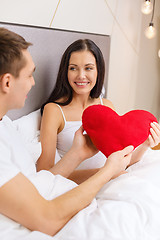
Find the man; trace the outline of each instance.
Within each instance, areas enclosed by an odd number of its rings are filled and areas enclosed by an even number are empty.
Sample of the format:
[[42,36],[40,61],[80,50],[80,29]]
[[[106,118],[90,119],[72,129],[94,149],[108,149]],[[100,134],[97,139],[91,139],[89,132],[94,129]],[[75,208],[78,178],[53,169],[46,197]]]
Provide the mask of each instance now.
[[[84,129],[80,128],[76,133],[72,148],[50,171],[41,171],[38,173],[30,155],[25,147],[25,145],[15,129],[11,120],[5,115],[8,110],[23,107],[27,95],[34,84],[33,72],[35,71],[35,66],[31,56],[27,49],[31,44],[27,42],[20,36],[4,28],[0,28],[0,214],[0,226],[3,226],[0,232],[0,239],[7,239],[8,235],[10,239],[24,238],[20,234],[24,235],[22,228],[17,227],[21,225],[28,229],[32,231],[38,231],[53,236],[78,212],[89,205],[99,190],[112,178],[124,170],[129,163],[132,153],[133,147],[129,146],[123,150],[113,153],[108,159],[105,165],[95,174],[78,186],[73,182],[64,178],[69,176],[73,171],[81,162],[95,154],[97,151],[91,142],[88,136],[82,134]],[[63,191],[55,192],[51,197],[48,193],[50,188],[54,188],[55,178],[59,185],[64,187]],[[62,176],[54,176],[59,174]]]

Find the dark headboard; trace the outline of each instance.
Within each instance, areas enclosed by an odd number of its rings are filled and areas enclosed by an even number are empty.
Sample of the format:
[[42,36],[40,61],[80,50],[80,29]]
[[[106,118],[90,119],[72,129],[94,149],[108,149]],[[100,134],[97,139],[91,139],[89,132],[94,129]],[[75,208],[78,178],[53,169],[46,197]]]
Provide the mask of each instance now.
[[87,38],[92,40],[98,45],[102,52],[105,60],[106,68],[105,83],[104,85],[106,89],[107,84],[108,70],[109,60],[110,38],[109,36],[90,33],[86,33],[71,31],[40,27],[29,26],[16,24],[6,23],[1,22],[0,27],[4,27],[21,35],[28,41],[34,44],[29,49],[30,52],[36,65],[36,71],[34,75],[36,84],[32,89],[27,98],[26,103],[23,109],[17,110],[11,110],[7,115],[13,120],[18,118],[40,108],[40,107],[49,96],[53,88],[55,83],[59,65],[61,57],[65,49],[74,41],[81,38]]

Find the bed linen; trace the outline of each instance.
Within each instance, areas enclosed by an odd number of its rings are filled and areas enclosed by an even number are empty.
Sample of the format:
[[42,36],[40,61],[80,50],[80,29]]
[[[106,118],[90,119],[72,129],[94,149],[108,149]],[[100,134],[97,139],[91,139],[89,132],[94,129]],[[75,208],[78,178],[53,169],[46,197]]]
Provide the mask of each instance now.
[[[77,214],[53,237],[47,235],[36,231],[31,232],[23,227],[24,231],[18,240],[45,240],[49,239],[58,240],[124,240],[160,240],[160,159],[160,150],[153,150],[149,149],[144,155],[141,161],[131,166],[127,169],[127,173],[122,175],[106,184],[99,192],[96,197],[89,206],[84,209]],[[51,199],[56,196],[61,194],[76,186],[75,183],[60,176],[52,177],[52,182],[54,182],[54,187],[47,195],[43,194],[44,185],[41,180],[41,175],[45,174],[45,171],[40,172],[36,178],[31,179],[34,184],[42,195],[47,199]],[[33,147],[31,147],[33,156],[38,156],[36,147],[34,149],[34,144],[39,144],[37,135],[34,135]]]
[[[160,220],[159,222],[160,211],[160,151],[147,150],[148,151],[140,162],[128,168],[128,173],[122,175],[106,184],[99,192],[96,197],[89,206],[81,211],[72,218],[55,236],[51,237],[36,231],[27,233],[22,239],[32,240],[39,239],[48,240],[46,239],[61,240],[108,240],[160,240]],[[55,179],[55,188],[58,195],[76,186],[70,181],[58,175]],[[37,177],[37,181],[33,183],[37,186],[39,192],[43,186]],[[43,196],[50,199],[55,194],[50,191],[50,195]]]
[[160,214],[160,151],[148,150],[140,162],[128,168],[128,173],[122,175],[106,184],[97,195],[96,198],[90,206],[79,213],[52,239],[63,239],[67,240],[72,239],[106,240],[104,239],[115,240],[160,240],[160,222],[159,218]]

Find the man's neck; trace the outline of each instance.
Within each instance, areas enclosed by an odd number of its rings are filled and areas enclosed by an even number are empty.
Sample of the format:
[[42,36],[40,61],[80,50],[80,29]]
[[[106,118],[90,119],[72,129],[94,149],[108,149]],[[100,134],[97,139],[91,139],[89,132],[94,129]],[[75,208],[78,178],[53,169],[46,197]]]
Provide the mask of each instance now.
[[5,109],[4,110],[2,106],[2,109],[0,105],[0,120],[2,120],[3,116],[6,115],[7,111]]

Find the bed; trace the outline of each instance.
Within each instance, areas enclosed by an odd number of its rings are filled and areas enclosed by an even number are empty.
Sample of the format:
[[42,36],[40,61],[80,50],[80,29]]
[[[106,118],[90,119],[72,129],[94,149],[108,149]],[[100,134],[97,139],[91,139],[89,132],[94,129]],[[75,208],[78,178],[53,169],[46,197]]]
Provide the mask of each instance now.
[[[36,231],[32,232],[26,230],[25,234],[19,239],[34,240],[45,240],[49,239],[70,240],[123,240],[160,240],[160,223],[159,219],[160,213],[160,150],[155,151],[150,148],[145,154],[140,162],[128,168],[128,173],[122,175],[117,178],[112,180],[102,188],[89,206],[78,213],[66,224],[64,228],[53,237],[41,233]],[[107,85],[107,79],[109,59],[109,50],[110,40],[109,36],[59,30],[5,23],[0,23],[0,27],[5,27],[18,33],[34,44],[30,49],[32,55],[37,67],[35,75],[36,86],[33,89],[27,99],[25,107],[21,110],[10,111],[8,115],[13,121],[17,129],[25,140],[29,150],[33,157],[35,163],[41,151],[41,146],[39,140],[39,130],[41,118],[39,109],[42,103],[46,100],[49,95],[51,90],[54,85],[59,63],[63,50],[73,41],[80,38],[89,38],[95,41],[104,54],[106,64],[105,89]],[[58,188],[57,196],[67,190]]]

